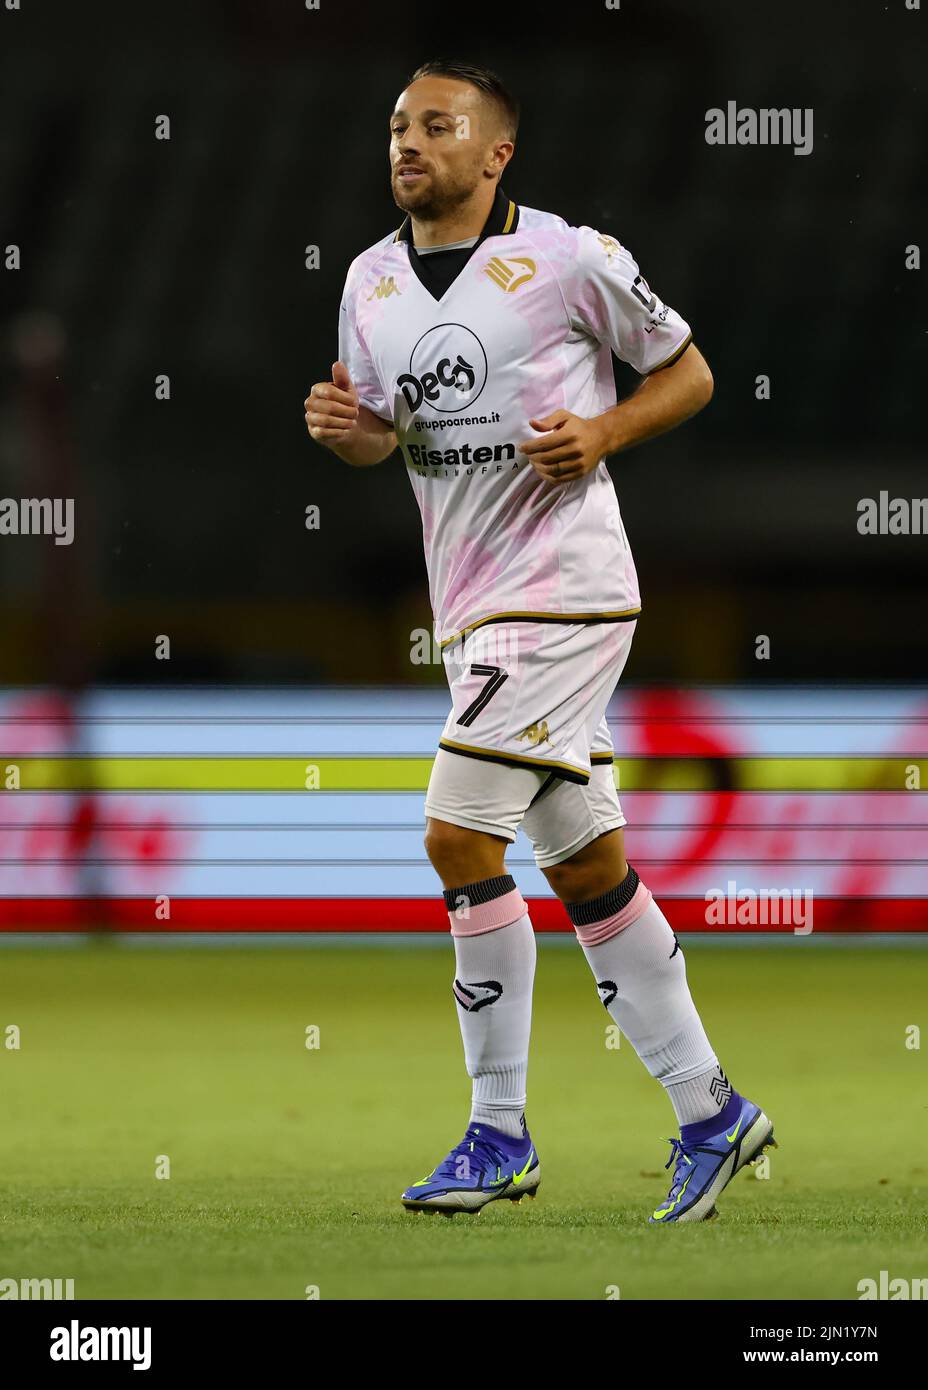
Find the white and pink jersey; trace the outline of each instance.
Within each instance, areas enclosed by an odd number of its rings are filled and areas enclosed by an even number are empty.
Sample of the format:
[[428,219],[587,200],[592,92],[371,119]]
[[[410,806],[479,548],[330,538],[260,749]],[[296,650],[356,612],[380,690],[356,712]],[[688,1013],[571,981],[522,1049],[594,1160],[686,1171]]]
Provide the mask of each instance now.
[[394,425],[422,517],[425,552],[437,637],[443,644],[484,623],[522,618],[575,621],[622,621],[641,611],[637,577],[611,477],[603,461],[586,477],[561,486],[546,483],[516,446],[537,435],[528,422],[564,408],[582,417],[594,417],[616,404],[610,349],[644,375],[670,363],[684,351],[691,337],[687,323],[653,294],[629,252],[615,239],[541,211],[517,207],[499,190],[487,227],[457,277],[439,298],[427,272],[429,258],[410,252],[408,224],[356,257],[349,270],[340,312],[339,351],[366,407]]

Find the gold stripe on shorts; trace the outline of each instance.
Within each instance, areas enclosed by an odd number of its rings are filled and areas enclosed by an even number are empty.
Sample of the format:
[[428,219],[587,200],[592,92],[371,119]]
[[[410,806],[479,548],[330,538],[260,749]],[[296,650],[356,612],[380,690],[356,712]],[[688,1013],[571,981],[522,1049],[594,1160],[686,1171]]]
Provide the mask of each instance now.
[[590,776],[585,770],[566,763],[550,759],[532,758],[528,756],[488,750],[442,738],[439,742],[439,748],[473,758],[517,766],[527,766],[543,771],[556,772],[558,777],[584,785],[589,784]]
[[591,625],[603,622],[621,622],[632,621],[640,615],[641,607],[628,610],[593,613],[553,614],[544,612],[516,611],[493,614],[475,621],[448,638],[441,641],[438,646],[442,649],[484,625],[503,622],[529,622]]

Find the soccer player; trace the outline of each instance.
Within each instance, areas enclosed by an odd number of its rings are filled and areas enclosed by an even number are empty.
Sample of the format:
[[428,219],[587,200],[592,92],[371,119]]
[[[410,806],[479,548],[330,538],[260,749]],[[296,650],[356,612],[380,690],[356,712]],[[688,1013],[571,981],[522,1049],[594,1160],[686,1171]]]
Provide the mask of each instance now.
[[[524,1121],[536,945],[526,905],[503,859],[521,824],[531,839],[537,864],[566,908],[609,1014],[668,1095],[681,1129],[666,1166],[674,1168],[670,1192],[650,1219],[663,1224],[708,1218],[725,1184],[772,1140],[772,1125],[760,1108],[733,1089],[709,1043],[689,991],[682,950],[666,918],[626,858],[605,710],[625,665],[640,608],[636,573],[605,458],[667,431],[702,409],[712,395],[712,377],[685,321],[652,291],[628,250],[614,237],[510,201],[499,182],[514,152],[519,106],[494,74],[462,63],[430,62],[416,71],[389,117],[391,183],[403,224],[352,261],[340,310],[339,360],[304,402],[308,433],[352,467],[376,466],[400,447],[421,513],[431,598],[452,700],[427,790],[425,848],[443,886],[457,960],[453,989],[474,1096],[467,1133],[438,1166],[401,1195],[409,1210],[476,1213],[489,1201],[535,1193],[541,1177],[538,1155]],[[643,376],[637,391],[617,405],[611,350]]]

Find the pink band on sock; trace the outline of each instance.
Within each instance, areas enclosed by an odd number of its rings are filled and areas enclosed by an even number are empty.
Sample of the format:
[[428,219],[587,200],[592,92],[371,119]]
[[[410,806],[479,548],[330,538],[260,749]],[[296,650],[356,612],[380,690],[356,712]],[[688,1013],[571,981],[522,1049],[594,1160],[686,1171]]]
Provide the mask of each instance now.
[[452,935],[464,937],[486,933],[506,926],[516,921],[528,911],[520,891],[516,888],[489,902],[470,906],[465,916],[462,908],[460,918],[454,910],[448,913]]
[[598,946],[610,939],[637,920],[646,910],[652,899],[651,891],[640,881],[631,900],[621,911],[601,921],[581,926],[575,924],[575,930],[580,944],[584,946]]

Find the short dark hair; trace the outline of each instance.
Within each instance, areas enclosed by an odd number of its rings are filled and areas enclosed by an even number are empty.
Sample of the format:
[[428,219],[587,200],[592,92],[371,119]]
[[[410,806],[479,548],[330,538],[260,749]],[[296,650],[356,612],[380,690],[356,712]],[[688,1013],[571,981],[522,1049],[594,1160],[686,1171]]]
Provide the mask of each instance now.
[[507,135],[514,140],[517,133],[520,114],[520,104],[504,85],[496,73],[489,69],[452,60],[436,59],[422,64],[412,75],[407,85],[427,76],[441,76],[468,83],[475,87],[493,101],[502,119]]

